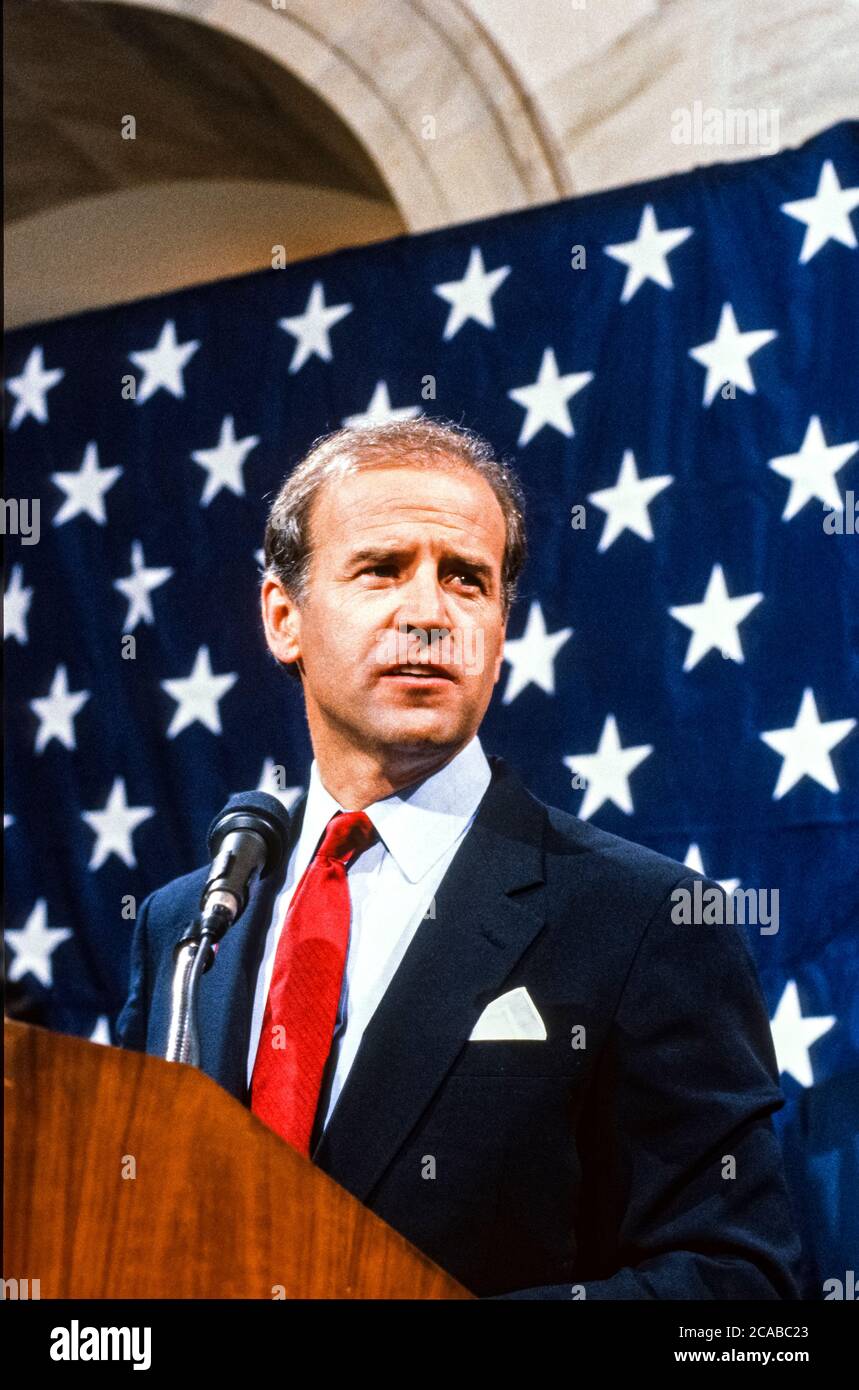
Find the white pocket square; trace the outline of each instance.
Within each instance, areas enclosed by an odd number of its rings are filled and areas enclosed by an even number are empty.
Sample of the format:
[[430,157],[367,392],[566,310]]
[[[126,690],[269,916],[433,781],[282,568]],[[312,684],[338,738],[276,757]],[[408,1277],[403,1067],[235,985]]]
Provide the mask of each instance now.
[[470,1035],[469,1041],[530,1040],[547,1040],[547,1030],[526,988],[518,987],[495,999],[485,1008]]

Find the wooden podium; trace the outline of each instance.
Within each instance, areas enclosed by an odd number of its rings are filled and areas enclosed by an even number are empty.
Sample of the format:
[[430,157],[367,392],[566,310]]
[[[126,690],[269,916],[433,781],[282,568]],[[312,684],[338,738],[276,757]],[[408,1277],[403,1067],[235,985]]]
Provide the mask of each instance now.
[[3,1275],[7,1279],[40,1279],[40,1298],[231,1298],[464,1299],[472,1295],[327,1175],[265,1127],[244,1106],[195,1068],[17,1023],[5,1021],[5,1229]]

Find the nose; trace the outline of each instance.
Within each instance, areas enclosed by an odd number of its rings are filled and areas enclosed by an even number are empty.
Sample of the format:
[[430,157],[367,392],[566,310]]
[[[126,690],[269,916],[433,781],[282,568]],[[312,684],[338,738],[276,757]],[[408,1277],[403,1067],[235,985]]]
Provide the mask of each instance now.
[[435,562],[429,559],[417,565],[408,580],[400,589],[400,603],[395,616],[395,622],[400,631],[407,632],[416,628],[441,630],[442,634],[450,630],[450,621],[447,609],[445,592],[439,581]]

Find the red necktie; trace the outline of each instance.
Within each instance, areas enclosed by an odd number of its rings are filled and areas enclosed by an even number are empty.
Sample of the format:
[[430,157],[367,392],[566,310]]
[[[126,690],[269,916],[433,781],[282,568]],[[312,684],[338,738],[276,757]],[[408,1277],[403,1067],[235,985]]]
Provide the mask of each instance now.
[[295,1148],[309,1157],[309,1144],[324,1071],[332,1043],[348,946],[350,919],[350,897],[346,874],[348,865],[379,837],[365,812],[337,813],[329,823],[319,846],[293,894],[278,944],[251,1083],[251,1109],[261,1120]]

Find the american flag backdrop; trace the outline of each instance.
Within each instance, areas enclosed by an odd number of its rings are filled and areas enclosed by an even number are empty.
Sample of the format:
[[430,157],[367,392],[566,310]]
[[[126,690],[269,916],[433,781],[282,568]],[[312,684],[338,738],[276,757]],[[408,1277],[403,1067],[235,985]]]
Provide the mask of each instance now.
[[107,1042],[125,995],[134,909],[153,888],[205,862],[205,828],[231,792],[261,786],[293,803],[306,780],[311,755],[298,688],[267,655],[258,614],[259,559],[267,500],[315,437],[340,425],[431,414],[475,427],[514,463],[526,491],[531,555],[508,631],[507,662],[480,736],[486,751],[503,755],[542,799],[696,867],[729,886],[778,892],[778,931],[746,926],[768,1004],[786,1104],[776,1119],[808,1256],[809,1294],[859,1263],[859,366],[859,124],[843,124],[792,150],[356,250],[7,333],[5,376],[7,464],[5,498],[40,500],[40,539],[7,536],[5,573],[7,1010],[15,1017]]

